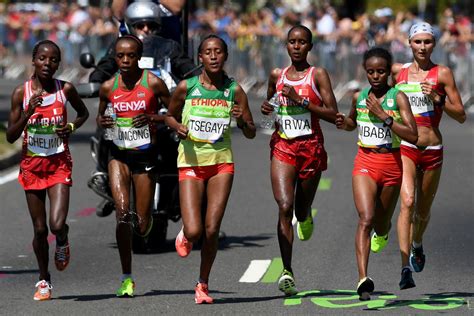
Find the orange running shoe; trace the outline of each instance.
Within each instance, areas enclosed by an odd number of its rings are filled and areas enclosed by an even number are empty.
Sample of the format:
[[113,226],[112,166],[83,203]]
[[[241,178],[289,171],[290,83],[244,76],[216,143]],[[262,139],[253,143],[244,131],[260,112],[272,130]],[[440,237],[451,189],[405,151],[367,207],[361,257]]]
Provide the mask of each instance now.
[[36,286],[36,291],[34,295],[34,300],[38,301],[49,300],[51,299],[52,291],[52,287],[51,283],[45,280],[40,280],[40,281],[36,283],[35,288]]
[[70,248],[68,240],[64,246],[56,246],[54,258],[55,260],[55,264],[58,271],[62,271],[65,270],[69,263],[70,257]]
[[202,303],[212,304],[213,302],[213,298],[208,295],[209,293],[208,288],[208,284],[204,283],[197,283],[197,284],[195,288],[195,300],[196,304],[204,304]]
[[183,257],[187,257],[190,253],[192,249],[193,245],[192,243],[187,240],[184,234],[183,227],[178,234],[175,241],[175,247],[177,252],[179,256]]

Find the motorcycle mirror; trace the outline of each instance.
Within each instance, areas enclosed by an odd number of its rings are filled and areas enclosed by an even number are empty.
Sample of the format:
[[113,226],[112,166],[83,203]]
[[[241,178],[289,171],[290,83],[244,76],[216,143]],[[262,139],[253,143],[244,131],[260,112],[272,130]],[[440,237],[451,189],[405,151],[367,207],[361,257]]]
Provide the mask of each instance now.
[[92,82],[93,83],[88,83],[76,85],[76,89],[80,97],[85,98],[91,98],[98,97],[101,84],[100,83]]
[[80,55],[80,63],[83,67],[87,69],[95,67],[95,59],[93,55],[89,53],[84,53]]

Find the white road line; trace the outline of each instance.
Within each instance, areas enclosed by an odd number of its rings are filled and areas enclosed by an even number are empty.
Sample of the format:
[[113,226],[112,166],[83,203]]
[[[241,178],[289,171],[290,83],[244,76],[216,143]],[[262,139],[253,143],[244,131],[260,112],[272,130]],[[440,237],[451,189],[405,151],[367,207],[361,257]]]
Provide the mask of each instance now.
[[16,169],[12,171],[1,176],[0,177],[0,185],[2,185],[6,183],[14,180],[17,179],[18,175],[18,169]]
[[246,283],[255,283],[259,281],[263,276],[271,263],[271,260],[252,260],[249,265],[249,266],[245,272],[240,279],[239,282]]

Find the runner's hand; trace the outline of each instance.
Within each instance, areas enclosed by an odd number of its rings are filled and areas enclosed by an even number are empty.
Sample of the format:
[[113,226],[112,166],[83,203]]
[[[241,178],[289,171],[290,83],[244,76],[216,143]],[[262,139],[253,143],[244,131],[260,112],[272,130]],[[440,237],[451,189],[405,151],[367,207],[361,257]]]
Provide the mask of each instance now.
[[237,120],[241,119],[243,114],[242,108],[238,105],[234,105],[232,109],[232,116]]
[[347,126],[347,124],[345,114],[338,112],[337,114],[336,112],[336,117],[335,124],[338,129],[342,129],[345,130]]
[[433,102],[437,103],[441,102],[441,97],[433,88],[433,84],[427,81],[424,81],[420,83],[420,84],[422,91],[423,94],[428,96]]
[[33,94],[29,101],[28,105],[28,109],[26,111],[26,115],[29,117],[31,117],[34,113],[37,107],[41,106],[43,101],[42,94],[42,90],[41,92],[37,92]]
[[282,89],[282,96],[287,97],[287,98],[292,100],[297,103],[301,103],[301,102],[303,98],[299,95],[296,92],[293,86],[286,84],[285,83]]
[[274,109],[272,105],[267,101],[269,100],[264,100],[261,107],[261,113],[265,115],[268,115],[274,111]]
[[366,100],[366,106],[369,111],[380,119],[383,120],[388,116],[383,110],[379,101],[374,95],[370,94]]
[[142,113],[134,117],[132,122],[133,126],[134,127],[138,128],[146,125],[149,123],[149,119],[147,115],[144,113]]
[[103,128],[111,128],[113,127],[115,123],[114,119],[110,116],[108,116],[100,115],[98,120],[98,124]]
[[186,139],[188,134],[188,129],[185,125],[181,124],[179,124],[177,130],[176,129],[177,136],[181,139]]
[[62,138],[68,138],[72,132],[69,126],[68,125],[64,125],[62,126],[56,127],[55,131],[58,136]]

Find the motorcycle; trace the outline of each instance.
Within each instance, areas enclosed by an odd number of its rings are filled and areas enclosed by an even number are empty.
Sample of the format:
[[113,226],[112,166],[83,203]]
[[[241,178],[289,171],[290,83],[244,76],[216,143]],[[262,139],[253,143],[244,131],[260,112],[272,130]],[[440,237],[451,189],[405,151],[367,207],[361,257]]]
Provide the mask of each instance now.
[[[169,219],[175,222],[180,221],[179,192],[179,187],[177,165],[177,150],[179,139],[174,131],[163,123],[158,123],[157,132],[160,143],[157,156],[157,168],[158,172],[156,179],[152,213],[153,221],[153,226],[150,233],[145,238],[133,233],[132,247],[133,253],[149,253],[159,251],[166,242],[168,223]],[[91,155],[98,169],[87,185],[104,199],[96,207],[96,214],[100,217],[108,216],[114,211],[115,205],[108,184],[107,159],[100,159],[108,156],[108,148],[103,137],[103,129],[97,127],[96,134],[90,138]],[[165,57],[159,60],[152,57],[148,57],[144,55],[139,64],[140,68],[147,69],[162,79],[167,85],[171,93],[176,87],[176,81],[169,71],[169,58]],[[100,83],[89,83],[76,86],[80,97],[91,98],[98,97]],[[80,63],[85,69],[96,68],[94,55],[85,53],[80,56]],[[163,116],[168,111],[163,105],[159,111]],[[134,211],[134,197],[131,193],[131,210]],[[99,185],[106,189],[96,190]]]

